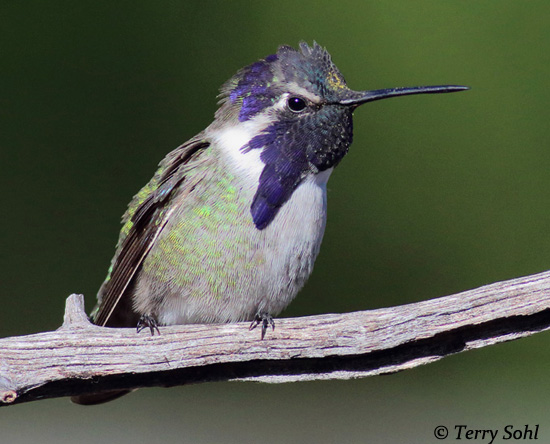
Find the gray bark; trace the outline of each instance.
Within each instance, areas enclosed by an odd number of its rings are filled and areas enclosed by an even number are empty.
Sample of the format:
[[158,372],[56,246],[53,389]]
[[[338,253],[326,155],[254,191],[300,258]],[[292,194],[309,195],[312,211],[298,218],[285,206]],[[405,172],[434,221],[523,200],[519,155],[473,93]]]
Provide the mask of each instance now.
[[90,323],[84,311],[83,295],[72,295],[68,298],[63,326],[56,331],[0,339],[0,405],[9,405],[46,398],[92,393],[108,390],[232,380],[276,383],[308,380],[357,378],[399,371],[438,360],[448,355],[530,335],[550,328],[550,271],[539,274],[497,283],[449,296],[401,306],[352,313],[278,319],[275,331],[268,330],[265,340],[260,340],[259,330],[249,331],[249,323],[160,327],[161,334],[153,336],[147,330],[137,334],[135,329],[118,329],[98,327]]

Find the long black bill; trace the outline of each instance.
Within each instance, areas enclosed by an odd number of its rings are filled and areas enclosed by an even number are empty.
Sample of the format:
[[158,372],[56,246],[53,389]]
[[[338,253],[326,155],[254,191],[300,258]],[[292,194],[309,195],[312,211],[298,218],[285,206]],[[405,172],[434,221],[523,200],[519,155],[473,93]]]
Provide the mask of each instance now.
[[429,94],[446,93],[462,91],[470,89],[469,87],[456,85],[442,85],[440,86],[405,87],[397,88],[381,89],[377,90],[356,92],[355,91],[350,94],[350,97],[339,101],[341,105],[358,106],[365,103],[388,98],[407,95],[424,94]]

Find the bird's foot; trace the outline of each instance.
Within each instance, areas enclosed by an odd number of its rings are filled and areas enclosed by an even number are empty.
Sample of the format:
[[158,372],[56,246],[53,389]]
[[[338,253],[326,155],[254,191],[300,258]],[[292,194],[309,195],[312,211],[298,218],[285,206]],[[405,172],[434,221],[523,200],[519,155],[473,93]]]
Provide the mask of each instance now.
[[154,336],[155,331],[155,329],[160,336],[160,333],[156,319],[149,315],[142,315],[139,320],[137,326],[137,333],[140,333],[143,329],[148,328],[149,328],[152,336]]
[[265,336],[267,330],[270,325],[274,331],[275,327],[275,323],[273,317],[269,313],[265,312],[261,312],[256,314],[254,319],[250,325],[249,330],[252,330],[261,324],[261,339],[263,340]]

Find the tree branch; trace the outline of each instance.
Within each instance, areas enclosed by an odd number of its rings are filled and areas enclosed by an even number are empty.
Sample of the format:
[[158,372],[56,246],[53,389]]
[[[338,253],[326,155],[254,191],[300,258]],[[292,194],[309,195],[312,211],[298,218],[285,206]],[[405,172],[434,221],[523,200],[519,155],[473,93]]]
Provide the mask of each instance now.
[[40,399],[128,388],[181,385],[200,382],[232,380],[269,382],[273,383],[325,379],[349,379],[399,371],[438,360],[448,355],[530,335],[550,328],[550,271],[494,284],[450,296],[401,306],[352,313],[277,319],[277,330],[268,332],[265,340],[260,340],[258,331],[249,332],[247,323],[161,327],[161,335],[151,336],[147,331],[137,335],[134,329],[101,328],[91,324],[85,314],[82,294],[68,297],[63,325],[59,330],[25,336],[0,339],[0,405],[8,405]]

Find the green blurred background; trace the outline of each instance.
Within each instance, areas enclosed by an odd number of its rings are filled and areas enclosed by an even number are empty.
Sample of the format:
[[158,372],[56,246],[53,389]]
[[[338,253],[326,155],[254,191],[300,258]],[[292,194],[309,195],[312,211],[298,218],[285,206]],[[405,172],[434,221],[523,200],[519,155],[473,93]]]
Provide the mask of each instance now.
[[[3,200],[0,305],[0,337],[56,329],[61,323],[65,298],[72,292],[84,293],[90,310],[113,253],[121,216],[132,195],[149,179],[161,157],[212,122],[218,87],[241,67],[274,52],[278,45],[316,40],[327,49],[353,89],[450,83],[470,85],[470,92],[437,96],[418,96],[372,103],[355,112],[355,140],[350,153],[329,181],[329,219],[322,249],[310,282],[283,316],[350,311],[415,302],[550,269],[550,138],[548,130],[550,94],[550,5],[549,1],[425,0],[415,1],[280,1],[271,3],[238,1],[17,1],[3,0],[0,6],[0,135]],[[434,426],[466,424],[473,428],[498,428],[540,424],[539,440],[550,440],[550,420],[547,414],[550,354],[548,333],[529,338],[451,357],[440,362],[394,375],[360,380],[273,385],[222,383],[140,391],[111,404],[85,409],[64,399],[49,400],[0,409],[1,442],[20,443],[135,443],[279,443],[304,442],[327,443],[432,443]]]

